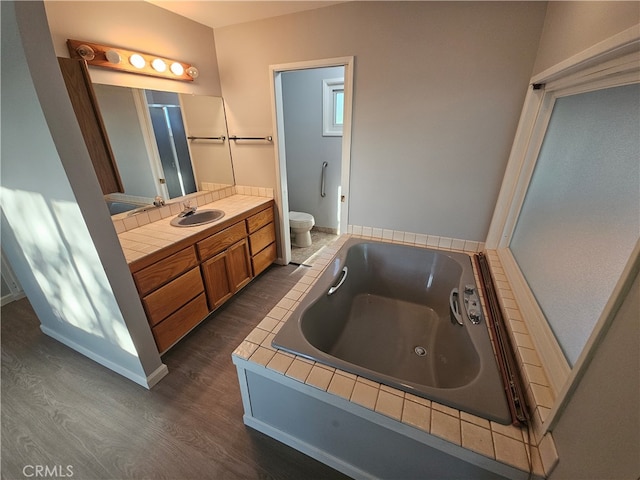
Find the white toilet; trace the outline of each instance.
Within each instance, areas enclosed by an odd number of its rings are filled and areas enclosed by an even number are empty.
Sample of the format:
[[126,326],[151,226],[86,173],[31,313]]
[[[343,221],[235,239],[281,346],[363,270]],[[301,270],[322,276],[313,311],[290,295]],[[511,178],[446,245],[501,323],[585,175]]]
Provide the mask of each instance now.
[[299,247],[309,247],[312,243],[310,232],[315,223],[314,217],[310,214],[301,212],[291,211],[289,213],[289,222],[292,235],[292,239],[291,240],[293,245]]

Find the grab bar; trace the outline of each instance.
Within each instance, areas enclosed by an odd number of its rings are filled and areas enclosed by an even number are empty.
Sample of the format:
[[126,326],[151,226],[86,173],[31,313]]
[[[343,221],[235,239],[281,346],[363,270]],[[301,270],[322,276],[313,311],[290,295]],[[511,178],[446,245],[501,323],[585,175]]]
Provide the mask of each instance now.
[[321,197],[325,197],[326,196],[325,189],[326,169],[328,165],[329,164],[325,161],[322,165],[321,182]]
[[341,277],[338,282],[337,285],[332,286],[328,291],[327,295],[331,295],[337,291],[344,282],[346,279],[348,272],[348,267],[344,266],[341,273]]
[[459,300],[459,292],[457,288],[455,288],[451,291],[449,300],[450,304],[450,308],[451,312],[457,323],[461,326],[463,326],[462,317],[460,313],[459,303],[458,298]]

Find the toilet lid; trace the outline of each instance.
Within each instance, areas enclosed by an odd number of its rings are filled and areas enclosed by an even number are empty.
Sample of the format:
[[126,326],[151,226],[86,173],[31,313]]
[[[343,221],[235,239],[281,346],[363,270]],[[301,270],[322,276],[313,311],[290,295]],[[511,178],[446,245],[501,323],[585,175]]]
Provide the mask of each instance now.
[[291,211],[290,210],[289,215],[290,220],[292,220],[296,222],[307,222],[311,221],[312,222],[314,221],[314,217],[310,214],[302,212]]

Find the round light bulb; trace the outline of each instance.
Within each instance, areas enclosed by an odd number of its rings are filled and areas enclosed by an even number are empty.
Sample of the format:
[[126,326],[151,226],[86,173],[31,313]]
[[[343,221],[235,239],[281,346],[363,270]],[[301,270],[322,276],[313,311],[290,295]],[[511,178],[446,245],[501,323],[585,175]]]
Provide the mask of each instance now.
[[152,64],[153,69],[160,73],[164,72],[166,70],[167,66],[165,62],[161,59],[157,58],[152,61],[151,66]]
[[183,67],[180,63],[176,62],[175,62],[171,64],[170,69],[173,74],[177,76],[181,76],[184,72],[184,68]]
[[95,57],[95,53],[92,47],[88,46],[89,45],[82,44],[77,47],[76,51],[79,56],[84,60],[89,61],[93,60]]
[[144,59],[141,55],[137,54],[134,54],[129,57],[129,62],[135,67],[140,69],[144,67],[146,63]]
[[189,76],[195,79],[196,78],[199,76],[199,72],[197,68],[192,66],[191,66],[186,71]]
[[119,64],[121,61],[121,57],[119,53],[117,51],[113,50],[109,50],[105,52],[105,56],[108,61],[113,64]]

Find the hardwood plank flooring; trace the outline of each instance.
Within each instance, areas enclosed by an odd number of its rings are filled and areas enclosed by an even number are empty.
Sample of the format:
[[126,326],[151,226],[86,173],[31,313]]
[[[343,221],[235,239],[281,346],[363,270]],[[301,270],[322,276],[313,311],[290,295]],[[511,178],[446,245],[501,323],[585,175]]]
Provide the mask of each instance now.
[[163,357],[170,374],[149,391],[107,369],[43,334],[27,298],[3,306],[1,314],[2,378],[1,479],[18,479],[34,473],[37,465],[57,468],[58,478],[69,476],[68,465],[75,479],[343,479],[347,477],[299,452],[245,426],[242,422],[243,411],[236,371],[231,359],[231,352],[304,273],[304,267],[274,265],[213,314]]

